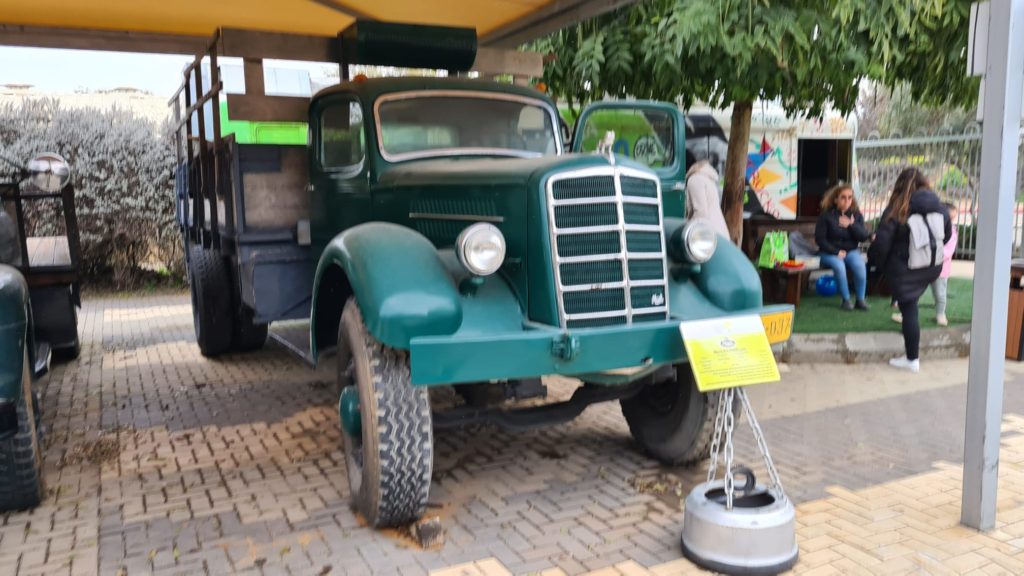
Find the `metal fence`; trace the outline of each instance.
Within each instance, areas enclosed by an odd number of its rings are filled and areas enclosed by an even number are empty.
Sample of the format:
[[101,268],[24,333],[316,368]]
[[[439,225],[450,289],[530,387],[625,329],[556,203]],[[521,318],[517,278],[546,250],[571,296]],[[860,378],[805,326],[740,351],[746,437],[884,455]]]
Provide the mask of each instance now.
[[[924,172],[941,198],[957,207],[958,244],[957,257],[973,259],[975,250],[981,153],[981,131],[979,125],[973,124],[962,134],[952,134],[884,139],[873,133],[865,140],[857,140],[854,146],[857,177],[855,181],[858,202],[867,222],[879,219],[888,200],[890,191],[900,171],[909,166],[916,166]],[[1014,253],[1024,257],[1024,130],[1020,137],[1014,221]]]

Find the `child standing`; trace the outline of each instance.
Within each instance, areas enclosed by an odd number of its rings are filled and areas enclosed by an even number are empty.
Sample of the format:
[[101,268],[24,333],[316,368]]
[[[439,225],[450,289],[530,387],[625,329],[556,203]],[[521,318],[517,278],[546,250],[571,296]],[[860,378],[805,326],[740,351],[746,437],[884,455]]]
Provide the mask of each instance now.
[[[951,273],[951,263],[957,244],[957,229],[954,223],[952,227],[952,234],[950,240],[944,244],[944,256],[942,270],[938,279],[931,284],[931,289],[936,305],[936,321],[939,326],[948,326],[948,320],[946,316],[947,294],[947,289],[948,279]],[[957,209],[952,203],[943,203],[944,207],[948,210],[951,222],[955,223],[958,214]]]
[[[948,279],[951,273],[951,264],[958,240],[957,228],[955,224],[958,213],[956,206],[947,202],[942,204],[948,211],[952,225],[952,234],[950,240],[944,244],[942,269],[939,278],[934,281],[930,287],[936,307],[936,323],[940,326],[948,326],[948,320],[945,313],[947,304],[947,293]],[[891,315],[894,322],[902,323],[903,318],[901,313],[897,312]],[[896,308],[896,303],[894,299],[892,305]]]

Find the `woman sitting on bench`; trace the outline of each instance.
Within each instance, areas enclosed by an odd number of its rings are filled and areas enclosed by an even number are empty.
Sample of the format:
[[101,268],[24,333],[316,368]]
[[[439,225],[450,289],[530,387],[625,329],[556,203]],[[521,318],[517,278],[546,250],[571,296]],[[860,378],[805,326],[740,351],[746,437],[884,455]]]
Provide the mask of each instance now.
[[[855,308],[865,311],[869,309],[865,299],[867,280],[867,274],[865,261],[858,248],[859,244],[868,239],[870,235],[864,224],[864,220],[855,199],[852,187],[848,184],[838,184],[826,193],[821,206],[822,210],[817,222],[815,232],[815,239],[820,251],[821,266],[832,268],[841,298],[841,309],[849,311]],[[847,267],[853,280],[856,296],[856,304],[851,304]]]

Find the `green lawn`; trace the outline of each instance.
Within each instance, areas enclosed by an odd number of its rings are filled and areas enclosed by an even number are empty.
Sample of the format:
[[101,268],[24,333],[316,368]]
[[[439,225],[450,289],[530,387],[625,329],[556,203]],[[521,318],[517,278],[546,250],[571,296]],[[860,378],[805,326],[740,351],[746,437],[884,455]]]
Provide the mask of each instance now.
[[[844,311],[839,308],[840,300],[839,296],[824,298],[816,295],[812,282],[811,290],[803,295],[800,306],[795,311],[794,333],[833,333],[883,331],[899,331],[900,325],[893,322],[890,317],[894,310],[889,308],[889,297],[868,297],[868,302],[871,307],[870,311]],[[973,280],[960,278],[949,278],[948,290],[947,317],[951,325],[969,324],[971,320],[973,291]],[[920,311],[921,327],[924,329],[936,327],[934,301],[929,288],[920,300]]]

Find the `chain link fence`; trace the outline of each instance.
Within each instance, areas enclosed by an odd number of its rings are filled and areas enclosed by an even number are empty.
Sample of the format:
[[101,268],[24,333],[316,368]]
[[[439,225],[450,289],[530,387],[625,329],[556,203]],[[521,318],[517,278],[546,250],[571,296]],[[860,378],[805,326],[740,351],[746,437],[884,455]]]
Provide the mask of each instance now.
[[[876,133],[872,133],[864,140],[857,140],[854,147],[857,177],[855,182],[858,202],[867,222],[875,223],[886,206],[891,189],[900,171],[909,166],[916,166],[923,171],[942,200],[957,207],[958,244],[956,258],[974,259],[980,182],[981,140],[981,127],[972,123],[962,134],[943,134],[928,136],[882,138]],[[1013,236],[1015,256],[1024,256],[1024,130],[1020,135]]]

